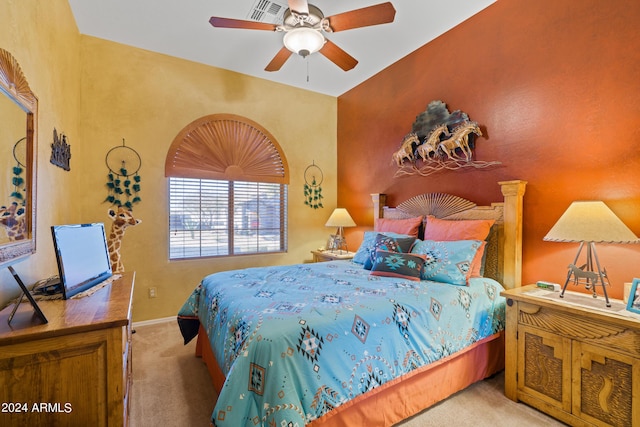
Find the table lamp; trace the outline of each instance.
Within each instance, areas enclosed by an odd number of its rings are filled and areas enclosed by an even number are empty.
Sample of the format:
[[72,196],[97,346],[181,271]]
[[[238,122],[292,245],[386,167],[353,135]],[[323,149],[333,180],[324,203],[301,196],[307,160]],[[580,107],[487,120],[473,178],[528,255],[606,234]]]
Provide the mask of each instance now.
[[355,223],[345,208],[336,208],[331,215],[325,225],[328,227],[337,227],[336,234],[331,235],[327,247],[330,251],[335,252],[337,249],[341,252],[346,250],[346,242],[343,229],[345,227],[351,227],[356,225]]
[[[609,283],[606,271],[600,265],[594,243],[638,243],[640,239],[601,201],[574,201],[542,240],[560,242],[580,242],[579,248],[573,263],[568,266],[567,278],[560,294],[563,298],[568,284],[572,279],[574,284],[584,284],[586,289],[592,291],[593,297],[597,298],[596,286],[601,284],[607,307],[611,306],[607,294],[606,287]],[[582,251],[586,245],[586,262],[578,267],[578,260]]]

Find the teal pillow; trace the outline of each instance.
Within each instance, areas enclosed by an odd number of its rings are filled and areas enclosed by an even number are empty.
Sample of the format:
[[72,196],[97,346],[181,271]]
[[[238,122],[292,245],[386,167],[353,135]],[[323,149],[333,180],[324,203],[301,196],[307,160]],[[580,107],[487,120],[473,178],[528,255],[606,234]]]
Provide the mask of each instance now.
[[372,269],[376,251],[380,249],[392,252],[409,253],[416,239],[415,237],[395,237],[378,233],[370,250],[370,256],[364,263],[364,268],[368,270]]
[[378,249],[376,250],[370,275],[375,275],[393,277],[397,277],[415,281],[421,280],[421,275],[425,260],[423,256],[417,254],[392,252]]
[[352,261],[359,264],[365,264],[367,260],[371,258],[373,246],[375,244],[377,235],[382,234],[387,236],[403,238],[409,237],[411,236],[399,234],[391,232],[384,232],[368,231],[364,233],[363,240],[359,248],[353,258]]
[[417,240],[412,249],[411,253],[417,254],[425,256],[425,261],[421,279],[435,281],[457,285],[468,286],[468,279],[471,274],[471,266],[475,255],[483,241],[475,240],[443,241]]

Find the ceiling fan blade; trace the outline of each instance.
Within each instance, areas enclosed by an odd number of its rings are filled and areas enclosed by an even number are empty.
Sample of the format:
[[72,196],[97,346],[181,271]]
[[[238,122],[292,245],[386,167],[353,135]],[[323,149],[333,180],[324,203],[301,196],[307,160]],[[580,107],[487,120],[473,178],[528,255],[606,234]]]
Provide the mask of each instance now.
[[283,46],[280,50],[270,62],[264,70],[270,72],[281,70],[280,69],[288,59],[291,55],[293,53]]
[[211,17],[209,21],[212,26],[222,28],[231,28],[248,29],[261,30],[276,31],[278,25],[267,23],[234,19],[215,17]]
[[309,11],[308,4],[307,0],[288,0],[288,5],[290,10],[300,14],[309,14]]
[[371,6],[342,13],[328,17],[330,29],[334,32],[375,25],[393,22],[394,20],[396,11],[391,2],[387,2],[380,4]]
[[345,71],[348,71],[352,69],[357,65],[358,61],[331,41],[327,39],[323,47],[318,51],[327,58]]

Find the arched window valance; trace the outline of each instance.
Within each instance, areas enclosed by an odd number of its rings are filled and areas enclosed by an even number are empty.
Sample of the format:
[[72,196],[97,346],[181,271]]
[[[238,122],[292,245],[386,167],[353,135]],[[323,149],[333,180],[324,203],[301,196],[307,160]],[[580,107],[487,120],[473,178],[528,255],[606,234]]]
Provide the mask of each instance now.
[[279,145],[270,133],[260,125],[244,117],[231,114],[213,114],[196,120],[185,127],[176,137],[168,150],[165,166],[165,176],[189,178],[276,183],[289,184],[288,163]]

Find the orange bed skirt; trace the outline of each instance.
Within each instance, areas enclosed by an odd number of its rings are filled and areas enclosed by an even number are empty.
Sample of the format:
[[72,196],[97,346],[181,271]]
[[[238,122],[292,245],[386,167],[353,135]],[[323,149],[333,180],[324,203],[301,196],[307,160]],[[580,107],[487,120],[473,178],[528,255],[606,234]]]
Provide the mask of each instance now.
[[[504,369],[504,332],[486,338],[459,352],[386,383],[342,405],[307,425],[308,427],[369,426],[391,426],[422,411],[427,408],[474,383],[490,376]],[[204,329],[200,326],[196,347],[196,356],[202,357],[206,364],[217,393],[221,390],[225,378],[216,361]]]

